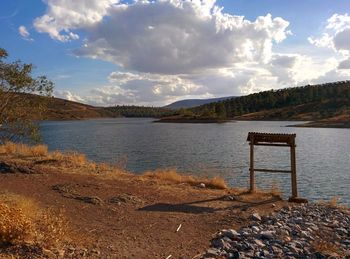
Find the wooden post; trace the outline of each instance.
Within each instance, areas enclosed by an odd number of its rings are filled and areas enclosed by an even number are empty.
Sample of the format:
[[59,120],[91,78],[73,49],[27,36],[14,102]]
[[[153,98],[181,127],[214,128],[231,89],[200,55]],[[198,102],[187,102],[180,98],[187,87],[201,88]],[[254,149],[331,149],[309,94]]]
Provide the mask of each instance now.
[[255,192],[255,187],[254,170],[254,138],[252,138],[250,142],[250,191],[251,193]]
[[291,173],[292,191],[292,198],[294,198],[298,197],[297,190],[297,184],[296,167],[296,158],[295,145],[294,140],[293,142],[290,149],[291,155]]

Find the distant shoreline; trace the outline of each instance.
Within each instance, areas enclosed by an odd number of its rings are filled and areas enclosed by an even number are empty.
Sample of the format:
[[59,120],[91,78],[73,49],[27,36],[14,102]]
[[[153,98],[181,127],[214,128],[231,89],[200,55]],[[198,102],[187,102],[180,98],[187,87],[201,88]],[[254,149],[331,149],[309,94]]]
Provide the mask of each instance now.
[[187,117],[189,118],[183,117],[164,117],[166,118],[161,118],[152,122],[157,123],[221,123],[232,122],[236,121],[232,119],[212,118],[203,118],[197,117],[199,118],[191,117]]

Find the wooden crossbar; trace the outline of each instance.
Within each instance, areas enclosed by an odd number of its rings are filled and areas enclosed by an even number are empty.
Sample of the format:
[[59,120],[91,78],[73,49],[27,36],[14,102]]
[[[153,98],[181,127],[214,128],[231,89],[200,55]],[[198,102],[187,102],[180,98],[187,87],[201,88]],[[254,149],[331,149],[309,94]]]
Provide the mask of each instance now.
[[258,143],[253,145],[260,146],[277,146],[290,147],[290,145],[288,144],[276,144],[270,143],[272,144],[268,143]]
[[255,169],[254,167],[254,172],[264,172],[279,173],[292,173],[292,171],[290,170],[283,170],[267,169]]

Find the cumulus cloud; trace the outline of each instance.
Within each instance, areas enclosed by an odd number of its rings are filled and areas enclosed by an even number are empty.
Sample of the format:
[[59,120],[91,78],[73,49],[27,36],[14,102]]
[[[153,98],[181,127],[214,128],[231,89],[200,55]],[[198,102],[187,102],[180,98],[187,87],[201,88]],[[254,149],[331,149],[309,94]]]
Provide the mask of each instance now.
[[195,73],[203,69],[218,68],[230,66],[236,63],[251,61],[258,62],[268,62],[271,57],[273,43],[283,41],[289,33],[286,29],[290,23],[281,18],[273,18],[270,14],[259,17],[254,21],[245,20],[243,16],[235,16],[224,13],[211,1],[163,1],[149,2],[145,1],[135,3],[127,6],[123,5],[115,5],[110,8],[108,19],[91,27],[86,28],[87,38],[85,45],[73,52],[78,56],[85,56],[110,61],[125,69],[146,73],[171,74]]
[[26,28],[25,26],[21,25],[20,27],[19,25],[18,31],[22,38],[30,41],[34,40],[30,37],[30,34]]
[[80,39],[77,34],[72,32],[72,30],[83,28],[87,26],[92,26],[97,23],[102,21],[103,17],[107,14],[108,9],[114,4],[120,2],[117,0],[45,0],[48,8],[45,15],[39,17],[34,20],[34,26],[38,32],[44,33],[48,33],[53,39],[65,42],[66,41]]
[[86,99],[82,97],[72,93],[71,91],[65,90],[57,90],[53,92],[54,97],[59,98],[65,99],[70,101],[81,102],[87,102],[87,100],[84,100]]
[[34,28],[39,32],[48,34],[52,39],[63,42],[78,41],[82,45],[72,52],[76,56],[104,60],[115,64],[117,71],[110,74],[104,86],[97,86],[80,96],[68,91],[64,91],[56,94],[67,99],[86,102],[97,105],[133,104],[162,105],[178,99],[248,94],[253,92],[315,82],[332,78],[336,80],[347,75],[343,70],[350,67],[349,54],[350,16],[335,14],[329,18],[323,32],[320,36],[309,37],[309,41],[316,50],[321,47],[333,49],[340,57],[326,56],[319,57],[297,53],[275,53],[274,47],[282,42],[292,33],[288,30],[289,22],[280,17],[273,17],[269,13],[250,21],[243,16],[225,13],[222,8],[217,5],[215,0],[159,0],[153,1],[141,0],[125,3],[118,0],[46,0],[47,8],[46,13],[34,20]]
[[350,54],[350,17],[347,13],[345,14],[335,14],[330,17],[327,21],[327,25],[325,26],[323,34],[319,37],[309,37],[309,42],[314,45],[318,47],[325,47],[333,49],[337,53],[343,55],[346,59],[340,60],[338,67],[340,69],[346,69],[350,68],[349,62]]

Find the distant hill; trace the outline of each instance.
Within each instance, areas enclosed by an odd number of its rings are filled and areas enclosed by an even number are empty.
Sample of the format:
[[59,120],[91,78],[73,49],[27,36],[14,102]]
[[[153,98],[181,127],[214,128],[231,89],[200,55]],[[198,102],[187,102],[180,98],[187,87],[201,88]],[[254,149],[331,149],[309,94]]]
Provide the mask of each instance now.
[[[327,127],[350,127],[350,80],[330,83],[273,90],[256,93],[247,96],[218,98],[202,100],[195,99],[195,101],[211,101],[202,105],[182,110],[176,110],[173,108],[157,107],[129,106],[99,107],[88,105],[57,98],[48,98],[48,110],[44,113],[44,118],[50,120],[72,120],[93,118],[114,117],[153,117],[157,118],[174,116],[199,119],[204,118],[219,119],[223,121],[228,119],[245,120],[287,120],[314,121],[304,126]],[[28,95],[28,98],[40,98],[35,95]],[[188,101],[192,100],[185,100],[174,103],[174,104]],[[32,119],[37,119],[34,114]],[[221,101],[210,102],[214,100],[219,100]]]
[[[89,105],[54,97],[39,97],[38,95],[30,94],[24,94],[29,98],[35,99],[36,98],[44,98],[47,102],[47,108],[43,115],[43,120],[76,120],[93,118],[124,117],[152,117],[157,118],[165,116],[169,116],[177,114],[175,110],[158,107],[130,106],[121,105],[123,106],[103,107],[97,107]],[[33,119],[39,119],[38,115],[33,115]]]
[[164,108],[176,109],[185,108],[190,108],[214,102],[223,101],[223,100],[235,98],[234,96],[232,96],[228,97],[213,98],[207,99],[188,99],[177,101],[168,105],[164,106]]
[[80,119],[95,118],[111,117],[115,116],[109,111],[102,107],[97,107],[67,100],[53,97],[50,97],[48,103],[48,108],[45,114],[45,119],[52,120],[73,120]]
[[327,126],[327,120],[330,126],[337,124],[345,127],[349,126],[350,110],[350,81],[341,81],[337,82],[315,85],[308,85],[300,87],[287,88],[276,90],[265,91],[235,98],[227,99],[223,101],[211,103],[189,109],[196,115],[207,113],[217,114],[226,118],[231,118],[239,120],[295,120],[318,121],[323,121],[319,125]]

